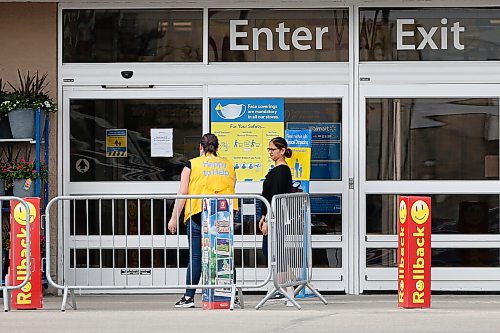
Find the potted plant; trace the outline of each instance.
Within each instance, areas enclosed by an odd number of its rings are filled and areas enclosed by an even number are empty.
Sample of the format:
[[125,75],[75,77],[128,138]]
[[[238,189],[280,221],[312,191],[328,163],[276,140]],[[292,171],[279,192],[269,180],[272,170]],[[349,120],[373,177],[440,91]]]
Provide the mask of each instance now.
[[24,77],[18,69],[18,77],[19,79],[18,86],[14,86],[10,81],[8,84],[13,91],[4,93],[3,101],[0,105],[0,114],[7,114],[9,119],[10,126],[13,138],[17,139],[30,138],[35,138],[35,109],[39,108],[44,111],[41,114],[41,124],[44,124],[45,112],[54,112],[58,109],[55,103],[47,94],[46,89],[48,85],[47,78],[47,73],[40,76],[38,72],[32,74],[28,71]]
[[7,187],[12,185],[13,189],[13,195],[19,197],[33,197],[35,194],[35,186],[34,181],[39,178],[43,181],[46,182],[48,178],[48,173],[45,165],[41,164],[40,172],[37,172],[35,162],[30,162],[22,158],[22,159],[13,161],[6,164],[5,169]]

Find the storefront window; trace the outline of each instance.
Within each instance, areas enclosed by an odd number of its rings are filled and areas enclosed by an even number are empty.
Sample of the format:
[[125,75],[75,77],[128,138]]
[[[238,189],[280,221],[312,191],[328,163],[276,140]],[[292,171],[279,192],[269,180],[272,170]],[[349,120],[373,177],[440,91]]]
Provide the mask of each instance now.
[[448,8],[360,8],[360,61],[500,61],[500,27],[498,18],[500,17],[500,8]]
[[[199,154],[198,148],[202,129],[202,100],[116,100],[112,99],[98,100],[87,99],[83,100],[72,99],[70,103],[70,168],[71,181],[179,181],[181,172],[188,159],[195,157]],[[151,128],[168,128],[173,129],[173,157],[152,157],[151,150]],[[109,140],[114,137],[121,148],[121,153],[115,156],[112,147],[116,143]],[[117,133],[111,133],[114,129]]]
[[366,99],[366,180],[474,180],[499,179],[498,173],[499,107],[498,98],[451,98]]
[[342,248],[312,248],[312,268],[342,268]]
[[272,9],[230,10],[209,10],[209,62],[349,62],[349,9],[294,10]]
[[[499,195],[465,194],[456,195],[454,194],[435,194],[430,195],[432,202],[432,234],[464,234],[468,235],[481,234],[500,234],[499,203]],[[366,196],[366,230],[367,234],[381,235],[395,235],[397,232],[397,216],[398,212],[396,195],[387,195],[371,194]]]
[[202,56],[203,14],[202,10],[113,10],[69,9],[63,11],[62,17],[63,25],[63,63],[98,63],[121,62],[202,62]]
[[311,170],[311,180],[341,180],[342,161],[341,157],[342,148],[342,99],[295,99],[287,98],[285,101],[285,129],[312,129]]
[[[311,165],[310,180],[341,180],[342,161],[341,157],[342,137],[342,100],[333,98],[303,98],[236,98],[234,99],[214,99],[210,100],[211,120],[211,130],[219,136],[221,154],[232,159],[237,170],[237,176],[240,181],[258,181],[262,180],[273,163],[270,159],[266,148],[269,140],[276,136],[284,136],[283,130],[295,130],[310,129],[312,133]],[[279,110],[277,120],[270,126],[271,121],[265,117],[261,120],[248,118],[247,109],[262,107],[270,105],[270,118],[273,110]],[[221,120],[217,115],[223,112],[227,114],[222,114],[225,125],[221,126]]]
[[311,206],[311,228],[312,234],[334,234],[338,235],[342,234],[342,199],[341,195],[323,195],[311,194],[310,198]]

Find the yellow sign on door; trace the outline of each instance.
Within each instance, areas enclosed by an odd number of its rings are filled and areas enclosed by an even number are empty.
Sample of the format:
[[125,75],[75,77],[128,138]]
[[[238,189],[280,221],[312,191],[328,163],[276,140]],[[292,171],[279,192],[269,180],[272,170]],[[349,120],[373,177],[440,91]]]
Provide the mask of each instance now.
[[107,129],[106,132],[106,157],[127,157],[127,129]]

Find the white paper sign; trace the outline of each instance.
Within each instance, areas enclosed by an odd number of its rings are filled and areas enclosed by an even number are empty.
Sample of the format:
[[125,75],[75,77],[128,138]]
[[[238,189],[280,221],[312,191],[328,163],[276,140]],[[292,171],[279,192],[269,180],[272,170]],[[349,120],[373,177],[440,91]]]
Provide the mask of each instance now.
[[167,129],[151,129],[151,157],[173,157],[173,131],[172,127]]

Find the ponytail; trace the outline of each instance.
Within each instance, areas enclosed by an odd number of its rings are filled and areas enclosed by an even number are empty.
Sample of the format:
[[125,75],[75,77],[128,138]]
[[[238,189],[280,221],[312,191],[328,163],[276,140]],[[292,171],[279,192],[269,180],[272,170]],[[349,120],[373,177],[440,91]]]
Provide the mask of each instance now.
[[288,145],[287,141],[284,138],[280,137],[275,137],[269,142],[271,142],[279,149],[285,149],[284,155],[286,158],[290,158],[292,155],[292,151],[289,147],[288,149]]
[[216,135],[209,133],[207,133],[202,136],[200,143],[203,149],[205,155],[208,153],[212,154],[217,157],[217,152],[219,145],[218,139]]

